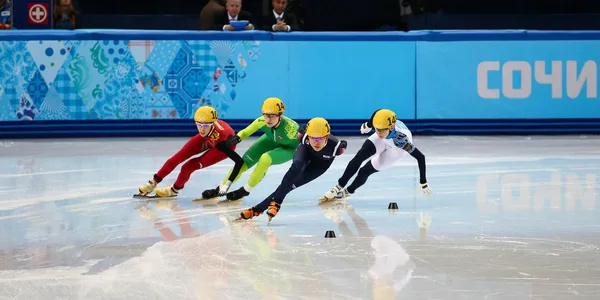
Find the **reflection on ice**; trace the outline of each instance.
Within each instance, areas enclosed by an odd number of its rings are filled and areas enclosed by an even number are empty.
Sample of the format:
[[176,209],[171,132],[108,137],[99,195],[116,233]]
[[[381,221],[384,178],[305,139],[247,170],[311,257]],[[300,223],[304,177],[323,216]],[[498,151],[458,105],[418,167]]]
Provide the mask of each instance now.
[[[289,165],[274,165],[263,181],[253,192],[253,196],[240,202],[220,203],[213,201],[193,203],[189,200],[222,179],[230,166],[225,163],[195,175],[177,201],[139,201],[130,198],[133,190],[173,152],[172,140],[104,140],[60,142],[42,141],[16,141],[11,147],[0,150],[0,268],[0,299],[494,299],[596,299],[600,291],[600,215],[598,210],[597,179],[600,166],[600,138],[468,138],[416,137],[416,142],[428,158],[428,177],[434,193],[430,199],[419,199],[415,192],[416,164],[408,159],[373,176],[363,188],[347,201],[317,205],[317,200],[335,181],[364,138],[349,138],[349,150],[334,163],[326,176],[290,193],[276,219],[268,226],[264,215],[249,221],[230,223],[229,219],[270,193]],[[336,239],[324,239],[326,230],[335,230]],[[387,210],[389,201],[398,203],[398,211]]]

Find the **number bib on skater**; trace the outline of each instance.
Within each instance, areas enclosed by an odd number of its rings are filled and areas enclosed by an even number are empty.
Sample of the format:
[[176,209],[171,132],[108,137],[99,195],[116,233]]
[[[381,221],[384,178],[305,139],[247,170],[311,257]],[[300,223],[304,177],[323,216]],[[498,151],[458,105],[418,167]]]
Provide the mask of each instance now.
[[386,139],[384,139],[386,146],[390,148],[397,148],[402,149],[408,152],[412,149],[412,133],[402,121],[398,120],[395,123],[394,129]]
[[227,137],[235,134],[234,130],[229,126],[229,124],[222,120],[217,120],[214,124],[212,132],[205,138],[206,140],[212,148],[215,148],[215,145],[222,141],[226,141]]

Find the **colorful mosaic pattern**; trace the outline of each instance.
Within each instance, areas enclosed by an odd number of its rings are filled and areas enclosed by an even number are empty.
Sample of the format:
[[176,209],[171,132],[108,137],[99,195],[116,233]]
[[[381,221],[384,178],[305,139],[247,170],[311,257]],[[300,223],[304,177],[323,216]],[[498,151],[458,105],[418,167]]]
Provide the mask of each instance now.
[[111,41],[0,41],[0,55],[3,59],[0,65],[0,121],[29,120],[143,119],[171,119],[192,118],[194,112],[200,105],[211,105],[217,108],[221,116],[225,117],[232,102],[239,98],[241,92],[236,90],[236,85],[247,78],[246,67],[260,59],[259,41]]

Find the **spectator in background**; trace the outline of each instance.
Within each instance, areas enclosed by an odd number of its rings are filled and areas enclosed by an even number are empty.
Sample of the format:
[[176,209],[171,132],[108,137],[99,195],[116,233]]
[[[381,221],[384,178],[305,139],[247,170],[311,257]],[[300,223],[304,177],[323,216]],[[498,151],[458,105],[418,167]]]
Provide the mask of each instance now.
[[282,31],[286,32],[299,30],[298,23],[297,19],[295,15],[291,13],[286,11],[288,0],[272,0],[273,11],[264,17],[261,26],[262,29],[266,31]]
[[77,12],[74,8],[71,0],[57,0],[53,10],[53,29],[69,29],[71,30],[76,29],[77,23]]
[[225,6],[225,0],[210,0],[204,7],[201,12],[200,17],[200,30],[211,30],[215,22],[215,17],[222,14],[226,11]]
[[220,14],[215,16],[215,22],[212,28],[214,30],[235,31],[235,28],[233,26],[229,25],[231,21],[242,21],[247,20],[249,23],[245,26],[244,30],[251,30],[255,28],[251,21],[252,16],[249,12],[241,10],[242,4],[242,0],[227,0],[226,5],[226,11]]
[[7,30],[12,28],[12,23],[11,18],[12,4],[6,0],[0,0],[0,30],[4,30],[5,29]]

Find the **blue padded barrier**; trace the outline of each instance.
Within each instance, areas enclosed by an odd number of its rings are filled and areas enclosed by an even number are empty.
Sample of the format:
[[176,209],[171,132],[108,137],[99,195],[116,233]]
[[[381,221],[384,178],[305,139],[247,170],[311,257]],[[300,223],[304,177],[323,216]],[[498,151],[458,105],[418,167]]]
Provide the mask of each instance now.
[[441,42],[464,41],[503,41],[507,40],[514,41],[530,41],[553,40],[600,40],[600,31],[547,31],[525,30],[470,30],[466,31],[462,30],[446,30],[442,31],[436,30],[429,30],[427,31],[414,31],[427,34],[418,35],[421,41],[434,41]]
[[63,31],[16,30],[0,32],[0,51],[4,58],[0,68],[0,138],[143,136],[189,136],[196,132],[191,119],[199,105],[211,105],[238,131],[259,115],[262,99],[274,96],[282,98],[287,106],[286,115],[304,124],[311,117],[319,116],[328,118],[336,135],[357,135],[359,126],[378,108],[391,108],[417,134],[549,134],[600,133],[600,103],[597,90],[600,37],[599,31],[534,31],[522,30],[486,31],[344,32],[294,32],[290,33],[195,31],[89,30]]
[[325,33],[321,32],[300,32],[278,33],[273,33],[271,38],[275,41],[413,41],[413,42],[429,34],[426,32],[414,31],[416,32],[329,32]]
[[[40,138],[81,138],[104,137],[164,137],[191,136],[197,133],[197,129],[190,120],[130,120],[126,121],[108,120],[100,121],[62,121],[12,122],[0,122],[0,138],[5,139]],[[593,134],[600,134],[600,119],[592,120],[525,120],[409,120],[404,122],[414,134],[423,135],[518,135]],[[364,120],[330,120],[333,134],[340,136],[355,136],[360,135],[360,127]],[[236,132],[248,125],[253,120],[226,120]],[[303,119],[297,119],[297,123],[304,124],[309,120]],[[260,130],[255,135],[261,134]]]
[[272,40],[271,33],[263,31],[254,31],[232,32],[224,33],[220,31],[185,31],[163,30],[122,30],[108,29],[104,30],[100,29],[81,29],[77,30],[13,30],[0,32],[0,41],[19,41],[42,40],[128,40],[224,40]]
[[[0,137],[7,139],[34,138],[74,138],[97,137],[158,137],[191,136],[197,133],[197,129],[192,120],[129,120],[125,121],[111,120],[103,120],[101,121],[47,121],[25,122],[0,122]],[[332,134],[343,136],[348,136],[360,134],[359,129],[363,121],[361,120],[345,120],[341,121],[331,120]],[[227,120],[228,124],[237,132],[249,124],[254,120]],[[305,124],[309,121],[305,119],[297,119],[298,124]],[[261,134],[261,130],[253,135]]]

